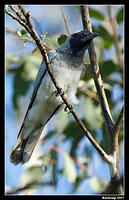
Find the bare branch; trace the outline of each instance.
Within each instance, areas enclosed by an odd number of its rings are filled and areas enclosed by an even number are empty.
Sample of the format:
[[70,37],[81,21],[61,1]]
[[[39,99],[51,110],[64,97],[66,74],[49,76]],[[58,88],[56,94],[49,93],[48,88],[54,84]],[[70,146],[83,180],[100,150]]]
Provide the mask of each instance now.
[[120,188],[121,185],[123,185],[123,177],[120,177],[120,178],[116,180],[117,179],[113,180],[115,179],[111,179],[111,180],[106,188],[103,192],[100,193],[102,194],[116,194],[116,190],[118,195],[120,192],[119,188]]
[[70,34],[68,29],[67,22],[64,15],[63,10],[61,6],[59,6],[64,20],[66,29],[69,36],[69,34]]
[[109,15],[110,23],[112,27],[113,33],[114,43],[115,41],[116,52],[119,64],[122,71],[123,71],[123,60],[121,54],[120,46],[117,32],[117,23],[113,15],[112,8],[111,6],[108,6]]
[[11,13],[9,11],[5,10],[6,14],[7,14],[13,18],[13,19],[17,21],[29,32],[28,27],[26,25],[26,23],[25,23],[21,20]]
[[[94,79],[95,84],[97,91],[97,92],[101,106],[102,110],[105,120],[105,121],[108,131],[110,131],[114,125],[114,124],[107,100],[104,89],[101,76],[99,70],[98,61],[97,63],[97,58],[93,42],[91,41],[89,48],[88,47],[89,54],[91,65],[92,72]],[[88,30],[92,31],[92,29],[90,21],[88,6],[81,6],[81,10],[82,16],[83,25],[84,29],[88,29]]]
[[109,143],[110,147],[110,154],[112,154],[117,150],[118,136],[120,130],[120,126],[124,116],[124,106],[123,106],[118,118],[118,119],[115,124],[114,127],[113,127],[111,132],[110,133]]
[[25,20],[20,13],[15,9],[15,7],[10,5],[10,7],[12,10],[13,11],[14,11],[19,18],[20,19],[25,23],[27,22]]

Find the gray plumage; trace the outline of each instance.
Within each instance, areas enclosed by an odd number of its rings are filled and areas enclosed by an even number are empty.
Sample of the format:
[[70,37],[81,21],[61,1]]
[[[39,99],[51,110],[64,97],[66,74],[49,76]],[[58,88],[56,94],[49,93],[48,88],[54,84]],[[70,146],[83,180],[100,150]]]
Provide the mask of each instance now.
[[[17,141],[12,150],[10,157],[11,162],[16,165],[20,163],[26,163],[30,158],[37,143],[43,129],[46,124],[55,113],[64,107],[64,104],[60,96],[56,96],[57,91],[51,79],[48,74],[44,61],[41,64],[41,65],[35,80],[34,85],[33,93],[23,123],[19,132]],[[73,105],[78,103],[76,96],[76,92],[79,81],[81,76],[83,59],[85,51],[88,47],[92,39],[98,35],[95,33],[90,33],[87,29],[70,35],[66,40],[64,44],[58,49],[49,51],[48,56],[52,70],[54,76],[59,85],[63,90],[69,102]]]

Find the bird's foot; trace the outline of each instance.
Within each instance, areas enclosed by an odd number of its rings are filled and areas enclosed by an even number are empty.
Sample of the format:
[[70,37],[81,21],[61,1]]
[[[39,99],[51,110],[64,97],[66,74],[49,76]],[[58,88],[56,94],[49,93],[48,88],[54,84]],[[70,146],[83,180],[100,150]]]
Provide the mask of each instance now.
[[58,91],[57,89],[55,96],[57,97],[65,94],[64,93],[64,92],[62,88],[61,87]]
[[70,103],[69,108],[67,105],[64,109],[64,111],[67,112],[68,115],[73,109],[73,107]]

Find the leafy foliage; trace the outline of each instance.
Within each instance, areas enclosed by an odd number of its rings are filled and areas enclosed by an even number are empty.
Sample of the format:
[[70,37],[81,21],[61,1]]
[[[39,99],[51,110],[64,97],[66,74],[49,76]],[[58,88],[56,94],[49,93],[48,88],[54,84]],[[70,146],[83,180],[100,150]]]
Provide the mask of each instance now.
[[[19,109],[18,100],[21,96],[25,95],[28,90],[30,85],[34,79],[37,73],[39,64],[40,64],[40,60],[38,57],[31,54],[29,54],[23,57],[18,57],[17,55],[13,54],[8,56],[7,57],[7,62],[6,69],[7,73],[12,73],[14,76],[13,88],[14,88],[13,98],[13,102],[14,108],[16,112],[16,114],[19,114]],[[13,66],[12,68],[10,67]],[[15,66],[17,67],[14,67]]]

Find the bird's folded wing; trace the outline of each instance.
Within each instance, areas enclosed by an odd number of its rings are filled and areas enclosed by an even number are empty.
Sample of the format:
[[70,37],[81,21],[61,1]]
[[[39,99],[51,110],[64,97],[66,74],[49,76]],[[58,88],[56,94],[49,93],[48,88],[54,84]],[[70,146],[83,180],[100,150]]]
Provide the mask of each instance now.
[[[38,90],[42,81],[46,74],[47,70],[45,64],[45,63],[46,62],[42,61],[40,68],[37,74],[36,78],[34,82],[34,87],[31,99],[27,110],[22,124],[18,135],[17,138],[18,138],[21,132],[24,125],[25,120],[29,110],[30,110],[36,97]],[[50,60],[52,56],[50,56],[49,52],[48,55],[49,60]]]

